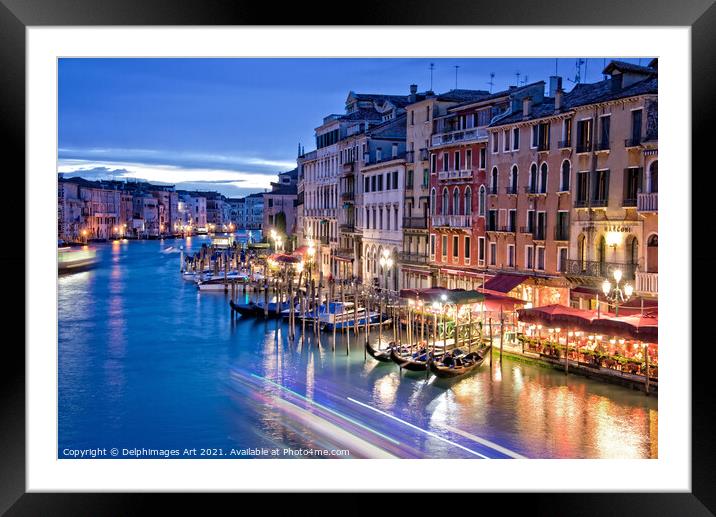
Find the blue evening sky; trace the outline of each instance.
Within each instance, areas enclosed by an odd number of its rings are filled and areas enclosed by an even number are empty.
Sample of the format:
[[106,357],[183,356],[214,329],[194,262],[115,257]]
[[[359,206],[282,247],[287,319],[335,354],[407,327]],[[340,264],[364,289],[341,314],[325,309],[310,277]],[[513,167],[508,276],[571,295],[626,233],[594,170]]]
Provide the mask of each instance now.
[[[493,92],[510,86],[522,83],[548,79],[557,69],[566,90],[572,89],[577,71],[576,59],[375,59],[110,59],[64,58],[59,60],[59,144],[58,171],[93,179],[130,177],[175,184],[179,188],[216,190],[233,197],[267,189],[278,173],[294,167],[299,141],[308,151],[314,148],[314,130],[328,113],[344,113],[344,102],[349,90],[365,93],[407,94],[413,82],[422,92],[430,88],[430,63],[434,63],[433,90],[439,93],[455,88],[455,65],[459,65],[457,88],[490,90],[490,73],[495,73]],[[581,67],[581,81],[594,82],[602,79],[601,71],[609,59],[590,58]],[[645,66],[650,58],[617,58]]]

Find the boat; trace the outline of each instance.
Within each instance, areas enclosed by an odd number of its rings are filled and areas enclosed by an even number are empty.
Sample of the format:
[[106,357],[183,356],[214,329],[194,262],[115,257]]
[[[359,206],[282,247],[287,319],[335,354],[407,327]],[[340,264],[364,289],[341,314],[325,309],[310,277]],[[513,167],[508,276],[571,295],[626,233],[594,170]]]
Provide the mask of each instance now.
[[97,253],[95,249],[84,246],[78,249],[67,247],[58,248],[58,273],[64,273],[73,272],[83,270],[94,266],[98,261]]
[[491,351],[491,344],[486,347],[482,348],[478,351],[466,353],[460,349],[456,349],[446,353],[440,357],[430,361],[429,366],[431,372],[438,377],[443,378],[452,378],[464,375],[478,368],[484,361]]
[[275,318],[280,318],[280,311],[289,307],[289,302],[284,302],[279,305],[279,313],[276,312],[277,302],[272,302],[268,303],[268,314],[265,313],[264,309],[265,307],[264,302],[250,302],[247,304],[237,304],[230,300],[230,305],[233,310],[244,316]]
[[433,359],[433,354],[425,347],[413,350],[410,346],[403,345],[399,346],[393,346],[390,350],[390,359],[401,367],[411,371],[426,371],[428,367],[428,363]]
[[228,291],[231,284],[242,284],[246,278],[236,274],[235,275],[227,276],[226,279],[222,276],[214,278],[202,280],[197,280],[196,284],[199,290],[204,291]]
[[377,360],[383,362],[391,362],[391,349],[396,343],[392,341],[388,343],[388,347],[384,349],[374,348],[372,344],[368,341],[365,345],[368,353],[372,357]]
[[365,308],[359,308],[355,310],[346,308],[346,310],[337,313],[325,314],[319,315],[319,323],[322,329],[328,331],[339,330],[344,328],[351,329],[357,324],[359,328],[364,327],[367,322],[370,327],[379,324],[385,325],[391,321],[386,319],[381,322],[379,312],[367,312]]
[[[318,313],[319,317],[326,314],[335,314],[340,313],[344,310],[352,309],[353,305],[353,302],[347,302],[343,304],[340,302],[330,302],[327,309],[325,302],[318,307]],[[306,311],[305,317],[301,312],[300,305],[295,307],[293,311],[296,318],[301,319],[305,319],[311,322],[316,319],[315,310]],[[282,313],[283,318],[289,319],[290,309],[285,309]]]

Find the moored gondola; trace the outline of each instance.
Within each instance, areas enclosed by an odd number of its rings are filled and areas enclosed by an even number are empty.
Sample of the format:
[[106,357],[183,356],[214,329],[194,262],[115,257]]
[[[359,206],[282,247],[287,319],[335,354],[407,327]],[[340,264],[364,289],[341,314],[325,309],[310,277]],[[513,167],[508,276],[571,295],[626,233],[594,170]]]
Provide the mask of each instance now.
[[250,302],[247,304],[238,304],[231,301],[229,303],[232,310],[238,313],[243,316],[247,316],[254,317],[258,316],[263,313],[262,309],[254,302]]
[[460,350],[454,350],[430,361],[429,367],[431,372],[438,377],[443,378],[452,378],[464,375],[478,368],[484,361],[491,352],[491,346],[490,345],[477,351],[466,353]]
[[395,346],[391,347],[390,354],[391,360],[400,366],[400,367],[410,371],[426,371],[428,367],[428,364],[432,358],[432,353],[425,347],[417,349],[413,352],[410,347],[404,345],[402,346]]
[[374,348],[368,340],[365,345],[369,355],[379,361],[384,362],[391,362],[391,351],[395,343],[391,341],[386,348],[382,349],[378,348]]

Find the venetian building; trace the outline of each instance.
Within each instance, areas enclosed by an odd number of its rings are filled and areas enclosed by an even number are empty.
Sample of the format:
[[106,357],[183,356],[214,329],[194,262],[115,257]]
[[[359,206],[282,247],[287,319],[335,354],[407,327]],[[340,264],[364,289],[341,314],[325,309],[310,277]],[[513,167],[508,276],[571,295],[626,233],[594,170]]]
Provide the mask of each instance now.
[[573,164],[572,198],[574,207],[570,231],[569,256],[565,266],[564,275],[577,286],[572,292],[574,304],[594,306],[603,279],[613,280],[614,270],[622,271],[622,284],[629,283],[636,288],[637,295],[655,297],[658,293],[658,219],[658,156],[657,123],[658,79],[655,59],[647,67],[616,61],[611,62],[602,72],[609,78],[597,83],[578,85],[565,97],[573,112],[568,151]]

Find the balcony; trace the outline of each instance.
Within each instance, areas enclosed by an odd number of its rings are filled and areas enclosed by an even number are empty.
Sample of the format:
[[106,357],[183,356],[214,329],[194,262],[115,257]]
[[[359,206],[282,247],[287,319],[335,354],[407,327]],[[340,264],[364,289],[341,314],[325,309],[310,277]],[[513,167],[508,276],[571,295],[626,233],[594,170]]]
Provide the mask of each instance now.
[[653,296],[658,296],[658,273],[653,273],[637,271],[636,274],[636,284],[635,289],[638,294],[645,294]]
[[581,142],[583,143],[578,143],[576,146],[576,153],[587,153],[592,151],[592,146],[591,142]]
[[434,215],[432,218],[432,226],[435,227],[472,228],[472,215]]
[[549,150],[549,142],[541,142],[539,143],[538,144],[537,151],[540,152],[550,151]]
[[512,186],[510,187],[506,187],[505,189],[505,193],[508,195],[516,195],[518,194],[518,190],[516,186]]
[[471,169],[467,169],[465,170],[442,171],[438,173],[438,179],[441,181],[453,180],[472,179],[473,173]]
[[350,201],[350,202],[354,201],[355,197],[355,196],[354,192],[342,192],[341,195],[341,200],[344,201]]
[[529,195],[546,195],[546,190],[539,190],[536,185],[531,185],[533,186],[528,186],[524,187],[524,191]]
[[560,269],[565,276],[599,279],[612,279],[614,271],[618,269],[622,271],[622,279],[625,281],[634,281],[637,264],[625,264],[609,262],[589,261],[571,260],[567,259],[562,262]]
[[487,140],[488,136],[486,128],[482,127],[483,128],[474,128],[436,134],[432,136],[431,142],[433,147],[438,146],[456,143],[461,143],[469,141]]
[[342,172],[343,176],[348,176],[353,174],[354,172],[354,163],[355,162],[351,161],[343,164],[342,168]]
[[319,242],[323,245],[328,245],[329,243],[329,237],[327,236],[320,236],[319,238]]
[[637,193],[637,211],[642,212],[658,212],[658,192],[654,192],[650,193]]
[[605,151],[610,150],[610,144],[607,140],[607,142],[599,142],[596,146],[596,151]]
[[504,226],[490,225],[488,224],[486,228],[487,233],[488,232],[509,233],[514,233],[515,231],[515,227],[510,225]]
[[568,149],[572,147],[571,139],[567,139],[569,140],[562,140],[558,142],[558,148],[561,149]]
[[429,263],[429,257],[425,254],[419,254],[404,252],[399,252],[399,259],[401,263],[414,264],[424,265]]
[[351,233],[355,232],[355,225],[352,223],[344,223],[339,226],[339,230],[343,233]]
[[592,199],[591,202],[591,206],[594,207],[607,207],[608,205],[608,199],[604,198],[600,198],[598,199]]
[[628,148],[639,147],[643,141],[643,139],[640,135],[639,137],[633,137],[625,140],[625,147]]
[[427,222],[427,218],[423,217],[403,217],[403,229],[427,229],[428,227]]
[[353,248],[349,248],[340,248],[336,249],[335,254],[336,255],[346,258],[350,258],[354,257],[355,252]]
[[637,207],[637,198],[624,198],[622,202],[622,207]]
[[498,186],[496,185],[492,185],[487,187],[487,195],[498,195]]

